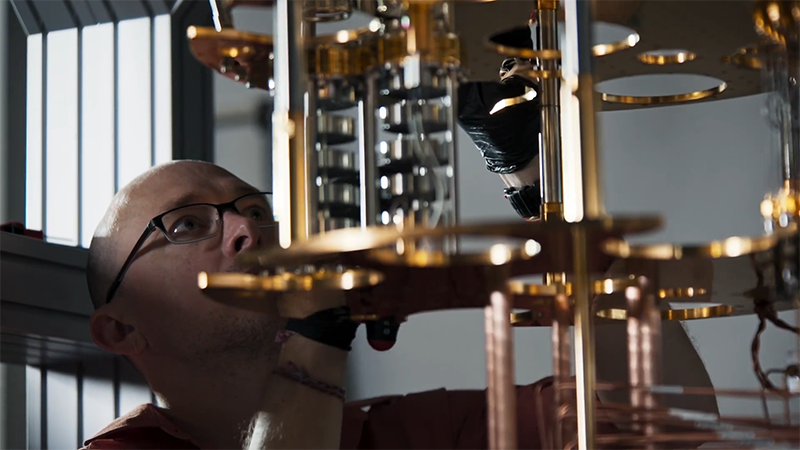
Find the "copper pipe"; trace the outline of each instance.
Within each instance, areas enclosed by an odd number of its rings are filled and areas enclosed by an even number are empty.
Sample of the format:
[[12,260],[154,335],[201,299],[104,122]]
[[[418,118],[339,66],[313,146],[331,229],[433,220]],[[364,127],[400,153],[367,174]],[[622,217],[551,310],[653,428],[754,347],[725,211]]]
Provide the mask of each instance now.
[[485,340],[487,364],[487,409],[488,445],[490,449],[498,449],[498,422],[496,413],[498,408],[498,404],[496,396],[498,387],[496,383],[496,375],[497,369],[495,363],[496,355],[495,344],[494,317],[493,306],[485,306]]
[[516,389],[514,381],[513,336],[510,321],[510,301],[507,295],[500,291],[496,291],[491,294],[491,305],[493,320],[493,337],[495,342],[493,346],[495,363],[494,369],[496,393],[497,449],[517,449],[516,412]]
[[[553,363],[554,393],[554,407],[558,408],[568,399],[567,394],[564,389],[560,388],[561,384],[569,380],[571,374],[570,359],[570,348],[569,329],[571,321],[571,315],[569,299],[565,293],[558,293],[553,302],[554,318],[552,326]],[[563,433],[561,422],[557,421],[555,425],[553,442],[550,442],[547,448],[560,448],[563,444]]]
[[[636,387],[640,387],[642,383],[641,370],[641,352],[640,347],[641,341],[640,337],[641,321],[641,300],[642,296],[641,287],[636,286],[626,288],[625,295],[628,310],[627,315],[627,339],[628,361],[628,369],[629,385]],[[633,408],[640,408],[644,405],[643,397],[644,391],[639,389],[630,391],[630,403]],[[633,431],[641,431],[639,426],[634,426]],[[634,415],[634,419],[638,420],[638,415]]]

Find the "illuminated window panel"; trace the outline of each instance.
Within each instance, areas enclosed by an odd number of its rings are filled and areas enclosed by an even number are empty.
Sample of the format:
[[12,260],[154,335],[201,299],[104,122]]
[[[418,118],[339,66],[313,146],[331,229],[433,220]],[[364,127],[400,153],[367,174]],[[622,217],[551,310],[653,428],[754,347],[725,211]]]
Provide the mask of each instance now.
[[26,226],[31,229],[41,230],[43,225],[43,194],[42,190],[43,174],[43,147],[42,136],[43,116],[42,112],[43,96],[42,88],[43,82],[43,40],[41,34],[29,36],[27,40],[27,89],[26,96],[27,100],[26,115],[27,126],[26,133]]
[[95,230],[115,192],[115,150],[114,51],[114,24],[102,24],[83,28],[82,41],[82,74],[81,87],[82,109],[81,128],[82,132],[81,165],[81,215],[80,246],[88,247]]
[[117,187],[121,188],[152,166],[152,103],[151,80],[151,20],[147,18],[119,21],[117,32],[117,131]]
[[153,18],[153,78],[154,150],[153,155],[154,165],[161,164],[172,160],[172,96],[171,85],[172,81],[171,58],[171,19],[169,15],[162,15]]
[[46,69],[45,148],[44,166],[45,172],[44,231],[48,241],[65,245],[78,245],[78,216],[79,212],[78,191],[79,150],[78,142],[78,32],[75,28],[49,33],[47,37]]

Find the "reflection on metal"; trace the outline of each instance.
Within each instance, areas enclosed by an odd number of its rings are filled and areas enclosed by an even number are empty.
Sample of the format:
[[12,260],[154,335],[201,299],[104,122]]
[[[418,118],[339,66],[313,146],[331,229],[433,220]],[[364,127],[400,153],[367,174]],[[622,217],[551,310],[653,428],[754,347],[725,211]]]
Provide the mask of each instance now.
[[[795,448],[800,442],[786,431],[789,426],[767,417],[744,421],[665,410],[658,401],[668,388],[681,395],[768,395],[764,393],[663,387],[660,380],[661,322],[750,314],[795,332],[775,314],[796,304],[798,293],[800,135],[796,61],[787,58],[797,49],[796,2],[757,2],[755,17],[739,2],[588,1],[452,2],[436,1],[279,1],[274,6],[286,22],[275,37],[239,34],[218,10],[219,30],[196,28],[188,34],[196,57],[217,72],[229,61],[241,80],[275,92],[276,177],[283,180],[278,213],[289,220],[282,246],[242,254],[237,262],[253,269],[247,274],[201,274],[198,285],[212,298],[237,307],[270,312],[286,291],[344,290],[355,321],[396,323],[419,313],[459,308],[484,308],[487,361],[488,442],[491,449],[515,448],[517,440],[512,326],[552,326],[555,404],[551,415],[541,412],[538,425],[543,448],[659,447],[701,442],[730,443],[731,435],[709,431],[721,425],[737,432],[744,423],[751,432]],[[775,99],[769,114],[779,136],[783,177],[760,207],[765,226],[764,236],[736,237],[699,245],[633,245],[626,238],[661,227],[662,219],[649,216],[615,217],[605,212],[597,113],[602,106],[640,107],[745,95],[759,91],[750,82],[763,74],[750,70],[724,77],[733,65],[762,70]],[[537,84],[537,90],[490,106],[492,113],[537,98],[542,108],[540,162],[545,213],[542,220],[460,225],[457,219],[456,120],[459,82],[482,77],[462,67],[491,53],[529,60],[523,75]],[[596,96],[597,81],[662,72],[666,70],[718,77],[722,83],[707,90],[670,96]],[[612,385],[595,379],[594,323],[610,319],[627,321],[630,384]],[[580,166],[581,196],[568,197],[562,174],[562,138],[567,129],[580,132],[569,163]],[[341,20],[358,10],[376,18],[367,28],[317,36],[315,22]],[[598,45],[593,39],[593,23],[642,23],[635,32],[620,41]],[[629,404],[597,403],[598,390],[628,391]],[[563,220],[565,198],[581,198],[574,207],[583,214],[572,223]],[[473,35],[478,22],[491,33],[490,43]],[[501,31],[528,17],[535,9],[531,26]],[[523,283],[518,276],[542,275],[542,283]],[[774,395],[787,400],[790,394],[764,382]],[[713,29],[720,39],[708,40],[697,29]],[[567,32],[559,49],[557,28],[562,20]],[[569,109],[562,124],[561,100],[571,100]],[[626,428],[623,434],[609,432],[609,424]],[[666,433],[666,425],[681,427],[681,433]],[[574,345],[570,344],[568,328],[574,327]],[[379,130],[396,136],[379,138]]]

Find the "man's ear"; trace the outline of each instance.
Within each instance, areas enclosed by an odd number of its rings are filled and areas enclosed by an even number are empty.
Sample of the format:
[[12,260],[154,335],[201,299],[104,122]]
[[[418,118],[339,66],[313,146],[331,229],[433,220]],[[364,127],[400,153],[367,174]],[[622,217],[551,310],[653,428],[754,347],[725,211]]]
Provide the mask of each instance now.
[[90,329],[93,340],[97,346],[106,351],[117,354],[124,355],[132,355],[141,353],[146,346],[146,340],[139,330],[128,321],[124,320],[121,314],[107,305],[95,311],[90,320]]

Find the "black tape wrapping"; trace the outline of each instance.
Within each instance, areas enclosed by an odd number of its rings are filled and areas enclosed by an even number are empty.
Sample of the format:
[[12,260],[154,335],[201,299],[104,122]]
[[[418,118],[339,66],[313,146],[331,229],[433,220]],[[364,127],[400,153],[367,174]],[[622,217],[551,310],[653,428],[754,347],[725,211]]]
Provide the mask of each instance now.
[[538,218],[541,214],[541,204],[542,202],[539,183],[538,181],[531,186],[527,186],[520,189],[508,188],[504,191],[506,196],[517,213],[523,218],[527,219]]
[[359,323],[350,320],[350,309],[346,307],[340,307],[320,311],[309,316],[303,319],[288,319],[286,326],[286,330],[296,333],[314,341],[347,351],[352,349],[351,345],[355,337]]
[[458,122],[478,148],[485,160],[486,166],[489,171],[500,174],[513,173],[526,167],[539,152],[539,135],[541,130],[539,101],[536,99],[506,108],[493,115],[488,114],[498,101],[523,95],[530,84],[518,78],[512,78],[503,83],[495,82],[471,82],[460,85],[458,92]]

